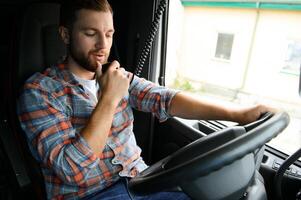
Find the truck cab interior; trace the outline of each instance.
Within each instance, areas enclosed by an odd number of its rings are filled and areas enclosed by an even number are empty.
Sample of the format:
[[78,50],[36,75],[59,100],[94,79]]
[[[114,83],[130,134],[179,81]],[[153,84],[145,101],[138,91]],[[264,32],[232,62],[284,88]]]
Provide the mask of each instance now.
[[[133,193],[142,194],[169,189],[182,190],[193,199],[261,200],[265,199],[274,200],[278,199],[286,200],[301,199],[301,144],[297,142],[297,147],[290,154],[268,143],[274,138],[278,138],[287,128],[291,122],[291,113],[284,109],[278,113],[267,113],[253,123],[242,126],[231,122],[220,121],[188,120],[175,117],[161,123],[152,114],[135,111],[134,133],[138,143],[142,150],[142,157],[150,167],[129,182],[130,189]],[[0,169],[3,173],[0,177],[0,199],[11,200],[24,198],[33,199],[46,199],[44,184],[42,175],[38,165],[29,152],[25,139],[17,119],[16,108],[16,99],[21,86],[28,77],[37,71],[41,71],[59,60],[67,51],[59,38],[58,31],[60,0],[39,1],[25,0],[1,0],[0,4],[2,28],[0,40],[1,59],[3,64],[1,76],[1,90],[3,95],[0,99],[1,103],[0,140]],[[260,5],[264,10],[286,8],[292,8],[294,13],[301,13],[301,4],[297,2],[250,1],[248,5],[240,1],[224,1],[223,5],[219,1],[151,0],[129,0],[119,1],[109,0],[114,12],[114,24],[115,28],[114,41],[111,52],[110,60],[118,60],[125,69],[134,73],[157,84],[168,86],[167,81],[170,44],[176,42],[169,33],[182,31],[179,21],[177,30],[171,28],[175,18],[172,4],[176,1],[183,7],[189,8],[184,13],[196,8],[188,7],[198,5],[212,11],[216,7],[232,7],[232,12],[237,12],[238,6],[242,6],[244,10],[257,12],[258,16],[262,16]],[[186,82],[179,87],[184,90],[191,87],[190,83]],[[218,35],[219,40],[232,38],[228,35]],[[190,38],[196,41],[198,37],[191,33]],[[193,21],[193,26],[204,26]],[[301,141],[299,128],[299,136],[294,140]],[[301,45],[299,48],[298,55],[301,55]],[[191,19],[186,16],[185,20]],[[299,58],[299,67],[301,62]]]

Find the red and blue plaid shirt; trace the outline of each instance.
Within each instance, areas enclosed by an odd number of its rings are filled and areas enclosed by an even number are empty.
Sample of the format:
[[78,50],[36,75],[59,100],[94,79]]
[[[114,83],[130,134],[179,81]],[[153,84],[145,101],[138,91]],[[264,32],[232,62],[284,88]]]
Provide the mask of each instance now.
[[37,73],[27,80],[18,101],[18,113],[21,124],[26,136],[31,152],[40,165],[44,176],[47,195],[47,199],[78,199],[95,192],[100,191],[114,183],[122,176],[133,177],[147,167],[140,156],[141,150],[137,145],[133,132],[133,115],[132,108],[146,112],[152,112],[158,117],[160,121],[164,121],[169,117],[168,110],[171,100],[176,93],[176,91],[164,88],[141,78],[135,76],[129,88],[128,93],[121,101],[116,109],[114,118],[104,150],[100,155],[95,155],[85,140],[81,137],[80,132],[87,122],[89,117],[96,105],[91,99],[85,89],[74,77],[70,71],[63,64],[46,69],[45,73]]

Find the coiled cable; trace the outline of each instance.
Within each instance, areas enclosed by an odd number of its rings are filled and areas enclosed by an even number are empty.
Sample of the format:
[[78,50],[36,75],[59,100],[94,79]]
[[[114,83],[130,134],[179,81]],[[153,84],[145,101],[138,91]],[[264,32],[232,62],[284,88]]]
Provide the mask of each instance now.
[[151,50],[152,44],[155,38],[158,31],[160,20],[164,11],[166,7],[166,0],[161,0],[158,6],[154,15],[154,19],[152,22],[149,34],[146,40],[142,50],[140,56],[138,60],[138,63],[135,69],[134,73],[135,75],[140,76],[141,73],[143,69],[143,67]]

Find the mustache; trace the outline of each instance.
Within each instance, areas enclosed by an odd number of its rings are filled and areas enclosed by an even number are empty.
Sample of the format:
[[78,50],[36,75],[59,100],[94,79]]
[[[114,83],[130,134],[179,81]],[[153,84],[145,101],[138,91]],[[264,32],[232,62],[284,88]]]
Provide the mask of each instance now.
[[105,50],[101,50],[98,49],[94,50],[89,51],[89,54],[103,55],[108,55],[109,53],[109,52]]

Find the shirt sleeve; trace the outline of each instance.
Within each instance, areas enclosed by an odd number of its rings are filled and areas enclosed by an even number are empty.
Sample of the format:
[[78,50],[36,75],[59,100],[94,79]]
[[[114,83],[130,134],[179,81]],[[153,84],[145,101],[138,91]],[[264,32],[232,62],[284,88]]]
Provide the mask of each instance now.
[[157,85],[152,82],[145,80],[145,79],[134,76],[131,84],[129,90],[129,102],[132,107],[138,110],[145,112],[150,112],[154,113],[161,123],[166,120],[170,117],[169,110],[171,104],[172,98],[177,94],[178,90],[171,89],[161,86]]
[[73,128],[70,120],[70,116],[67,115],[63,107],[56,98],[46,91],[40,88],[39,86],[27,84],[23,92],[20,96],[17,106],[19,118],[22,128],[25,132],[30,149],[35,157],[41,164],[50,168],[63,180],[73,185],[79,185],[84,183],[89,170],[95,167],[99,162],[99,158],[95,155],[86,142],[80,135],[75,133],[75,129]]

